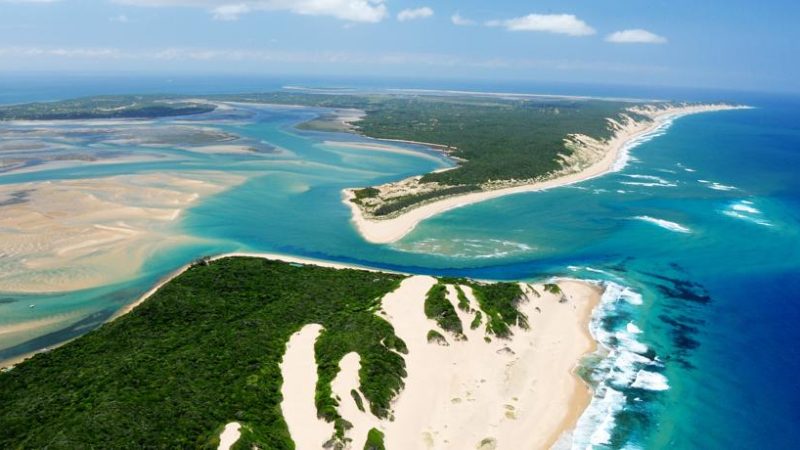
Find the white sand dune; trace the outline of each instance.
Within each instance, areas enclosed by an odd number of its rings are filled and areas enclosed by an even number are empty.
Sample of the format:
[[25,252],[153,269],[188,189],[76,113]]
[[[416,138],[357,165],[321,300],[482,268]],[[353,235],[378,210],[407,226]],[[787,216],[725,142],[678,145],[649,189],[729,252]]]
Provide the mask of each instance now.
[[240,432],[241,426],[238,422],[233,422],[226,424],[220,436],[220,442],[217,450],[229,450],[238,440],[241,434]]
[[[521,308],[531,319],[531,330],[514,329],[515,335],[510,340],[496,339],[486,343],[482,327],[470,331],[466,315],[460,312],[468,340],[460,341],[440,330],[448,338],[449,346],[427,343],[427,330],[437,328],[434,322],[426,318],[423,311],[424,294],[435,281],[428,277],[412,277],[397,291],[384,299],[383,305],[398,334],[408,344],[406,387],[394,405],[395,421],[382,423],[380,427],[386,435],[387,448],[452,449],[495,448],[499,449],[546,448],[553,444],[562,432],[572,427],[589,400],[588,388],[571,373],[581,356],[593,349],[593,343],[588,334],[588,317],[598,295],[592,288],[580,283],[561,283],[569,302],[559,303],[560,297],[546,293],[538,286],[541,298],[533,297]],[[466,292],[473,305],[477,306],[467,287]],[[451,302],[456,303],[455,297],[451,295]]]
[[[370,429],[379,426],[380,420],[369,412],[368,405],[360,391],[359,375],[360,365],[360,356],[354,351],[344,356],[339,365],[341,370],[332,384],[332,391],[340,400],[339,414],[351,423],[353,427],[347,432],[347,436],[352,440],[346,448],[361,450],[364,448],[367,435]],[[353,389],[361,396],[365,411],[359,410],[351,393]]]
[[315,360],[314,346],[317,338],[322,331],[322,326],[315,324],[305,325],[300,331],[292,335],[287,345],[283,360],[280,365],[283,382],[281,390],[283,397],[281,408],[291,436],[295,443],[297,450],[318,450],[322,448],[324,443],[330,440],[334,432],[333,425],[317,417],[317,410],[315,404],[315,397],[317,377],[317,366]]
[[[515,328],[512,339],[493,338],[488,343],[482,326],[471,331],[472,314],[457,309],[468,340],[456,340],[424,315],[424,296],[437,280],[427,276],[412,276],[403,281],[398,289],[384,297],[382,305],[385,316],[408,346],[409,354],[405,356],[408,374],[403,390],[393,404],[393,420],[380,420],[368,412],[359,411],[350,393],[354,389],[358,391],[359,356],[351,352],[340,363],[341,371],[333,384],[333,391],[340,399],[339,413],[354,426],[345,434],[349,440],[346,449],[362,450],[368,430],[375,427],[385,433],[386,448],[411,449],[526,449],[549,448],[565,432],[572,428],[590,400],[590,390],[573,372],[580,358],[593,350],[595,345],[588,332],[588,325],[592,309],[599,299],[599,290],[594,285],[568,280],[559,283],[564,296],[546,293],[540,285],[524,286],[529,300],[520,307],[530,318],[530,330]],[[427,332],[434,328],[447,337],[447,346],[427,342]],[[472,308],[477,309],[477,302],[469,288],[463,286]],[[457,298],[453,287],[448,287],[450,301],[456,306]],[[306,425],[306,429],[316,429],[314,422]]]

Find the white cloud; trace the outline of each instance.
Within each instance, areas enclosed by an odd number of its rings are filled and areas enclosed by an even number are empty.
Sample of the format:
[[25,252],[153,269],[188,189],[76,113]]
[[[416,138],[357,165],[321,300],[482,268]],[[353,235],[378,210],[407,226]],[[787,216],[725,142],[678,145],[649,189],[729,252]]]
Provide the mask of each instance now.
[[406,9],[399,12],[397,16],[397,20],[402,22],[403,21],[413,20],[427,18],[433,16],[434,12],[430,7],[419,7],[421,8],[410,9]]
[[214,19],[216,20],[229,21],[238,20],[239,16],[250,12],[250,7],[246,4],[230,4],[224,5],[215,8],[211,11]]
[[643,29],[628,29],[626,30],[618,31],[611,34],[606,37],[606,42],[619,43],[636,43],[659,44],[663,44],[667,42],[666,38]]
[[120,14],[120,15],[108,18],[110,22],[121,23],[126,23],[130,22],[129,18],[125,15],[124,14]]
[[315,16],[327,16],[354,22],[367,22],[372,23],[379,22],[389,16],[384,0],[243,0],[235,3],[228,0],[112,0],[118,3],[137,6],[150,7],[194,7],[206,9],[218,20],[235,20],[242,14],[254,11],[286,11],[297,14]]
[[585,36],[595,34],[595,30],[583,21],[579,19],[574,15],[568,14],[531,14],[506,20],[493,20],[486,23],[487,26],[503,27],[511,31],[537,31],[564,34],[572,36]]
[[451,17],[451,21],[454,25],[461,26],[469,26],[476,25],[476,21],[461,16],[459,12],[455,12]]

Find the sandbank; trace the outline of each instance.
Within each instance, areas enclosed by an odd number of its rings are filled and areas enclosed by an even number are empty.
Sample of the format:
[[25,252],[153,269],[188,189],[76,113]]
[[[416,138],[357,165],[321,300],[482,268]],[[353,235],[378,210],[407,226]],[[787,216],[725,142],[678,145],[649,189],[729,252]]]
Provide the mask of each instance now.
[[197,171],[178,175],[162,174],[125,175],[100,178],[19,183],[0,186],[0,198],[10,198],[21,191],[25,193],[20,201],[0,207],[0,292],[39,293],[77,290],[107,284],[134,275],[146,260],[156,251],[186,242],[189,238],[170,231],[181,213],[202,197],[219,192],[243,181],[242,177],[223,173]]

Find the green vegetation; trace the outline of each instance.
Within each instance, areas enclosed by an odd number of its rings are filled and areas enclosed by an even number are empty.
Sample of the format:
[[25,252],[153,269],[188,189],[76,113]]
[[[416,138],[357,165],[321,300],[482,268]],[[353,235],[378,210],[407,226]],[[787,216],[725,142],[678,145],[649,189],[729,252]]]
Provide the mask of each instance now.
[[335,411],[336,400],[330,395],[330,382],[336,374],[341,356],[354,351],[361,355],[360,388],[372,412],[381,417],[387,417],[391,401],[402,386],[406,368],[401,354],[408,351],[389,323],[374,314],[381,298],[400,284],[401,275],[294,265],[255,258],[229,258],[196,265],[170,282],[132,312],[60,348],[36,356],[0,376],[0,448],[104,449],[149,448],[214,448],[221,425],[236,419],[244,428],[235,449],[294,449],[280,409],[282,379],[279,367],[289,336],[307,324],[317,323],[325,327],[315,347],[319,378],[316,408],[323,417],[336,422],[338,431],[348,426]]
[[444,197],[472,192],[481,190],[480,186],[472,185],[465,185],[463,186],[454,186],[418,194],[404,196],[394,199],[390,202],[380,206],[372,213],[376,216],[386,216],[404,209],[412,205]]
[[428,318],[436,321],[441,328],[452,333],[459,339],[465,339],[462,324],[460,319],[451,303],[447,298],[447,292],[446,285],[440,282],[433,286],[426,295],[424,306],[425,313]]
[[473,283],[471,286],[480,307],[486,316],[486,331],[499,337],[507,337],[511,335],[510,326],[515,325],[527,329],[529,325],[526,315],[518,310],[517,305],[525,297],[518,283],[505,283],[483,284]]
[[562,294],[562,290],[561,289],[557,284],[553,283],[548,283],[543,285],[543,289],[547,292],[557,295]]
[[470,329],[477,329],[480,325],[482,321],[482,315],[481,311],[475,311],[475,315],[470,325]]
[[449,344],[446,339],[442,334],[435,330],[430,330],[427,334],[427,343],[434,343],[439,345],[448,346]]
[[0,120],[63,120],[125,118],[151,118],[200,114],[213,111],[216,107],[212,104],[192,102],[188,100],[159,96],[99,96],[52,102],[33,103],[18,105],[12,105],[0,107]]
[[469,312],[471,311],[469,299],[468,299],[463,290],[458,284],[454,285],[457,294],[458,302],[458,306],[462,311]]
[[351,389],[350,393],[357,407],[360,411],[365,412],[365,410],[362,397],[361,396],[356,389]]
[[369,430],[364,448],[364,450],[386,450],[384,442],[384,435],[379,429],[373,428]]
[[454,170],[424,175],[423,182],[434,181],[449,185],[476,185],[492,180],[529,179],[545,175],[560,168],[557,159],[559,153],[571,153],[562,140],[570,133],[581,133],[600,139],[609,137],[611,133],[607,126],[606,118],[616,116],[622,109],[622,104],[613,102],[557,99],[508,99],[481,97],[426,96],[389,97],[376,107],[367,110],[368,114],[358,125],[360,132],[371,137],[408,140],[433,143],[458,149],[452,154],[467,161]]
[[375,197],[379,194],[379,190],[375,188],[371,187],[361,189],[357,189],[353,191],[356,199],[361,200],[365,198],[370,198]]

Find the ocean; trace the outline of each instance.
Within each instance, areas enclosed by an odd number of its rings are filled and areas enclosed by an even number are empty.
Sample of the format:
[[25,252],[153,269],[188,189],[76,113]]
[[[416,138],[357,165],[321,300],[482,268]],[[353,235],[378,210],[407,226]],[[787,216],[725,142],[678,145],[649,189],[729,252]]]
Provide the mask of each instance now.
[[[575,430],[573,448],[795,448],[800,440],[800,390],[794,382],[800,363],[794,343],[800,340],[800,186],[800,99],[773,95],[597,86],[556,87],[543,85],[440,82],[397,86],[520,92],[588,95],[737,101],[756,107],[749,110],[717,112],[681,118],[630,149],[627,164],[615,173],[574,185],[537,193],[518,194],[446,212],[419,225],[409,236],[391,245],[366,244],[349,223],[349,210],[341,203],[341,188],[386,182],[450,165],[433,151],[422,157],[324,145],[325,140],[358,140],[351,136],[297,131],[292,126],[314,116],[314,110],[254,108],[252,121],[224,125],[240,134],[289,151],[278,156],[204,155],[163,148],[164,160],[54,168],[33,172],[0,174],[0,184],[37,180],[97,177],[116,174],[220,168],[248,175],[247,183],[208,198],[186,212],[174,231],[197,237],[197,241],[152,256],[136,277],[98,288],[46,295],[0,294],[0,325],[79,312],[79,318],[67,327],[20,342],[0,342],[0,360],[46,347],[91,330],[176,268],[203,255],[234,251],[268,251],[421,273],[505,280],[565,276],[596,280],[608,287],[592,323],[592,333],[604,345],[583,362],[582,374],[595,388],[595,398]],[[197,94],[214,92],[219,80],[142,80],[53,83],[45,78],[32,80],[0,79],[0,102],[13,103],[98,94],[172,92]],[[228,93],[275,89],[288,83],[324,86],[320,80],[248,80],[226,83]],[[367,86],[374,89],[400,82],[389,80]]]

